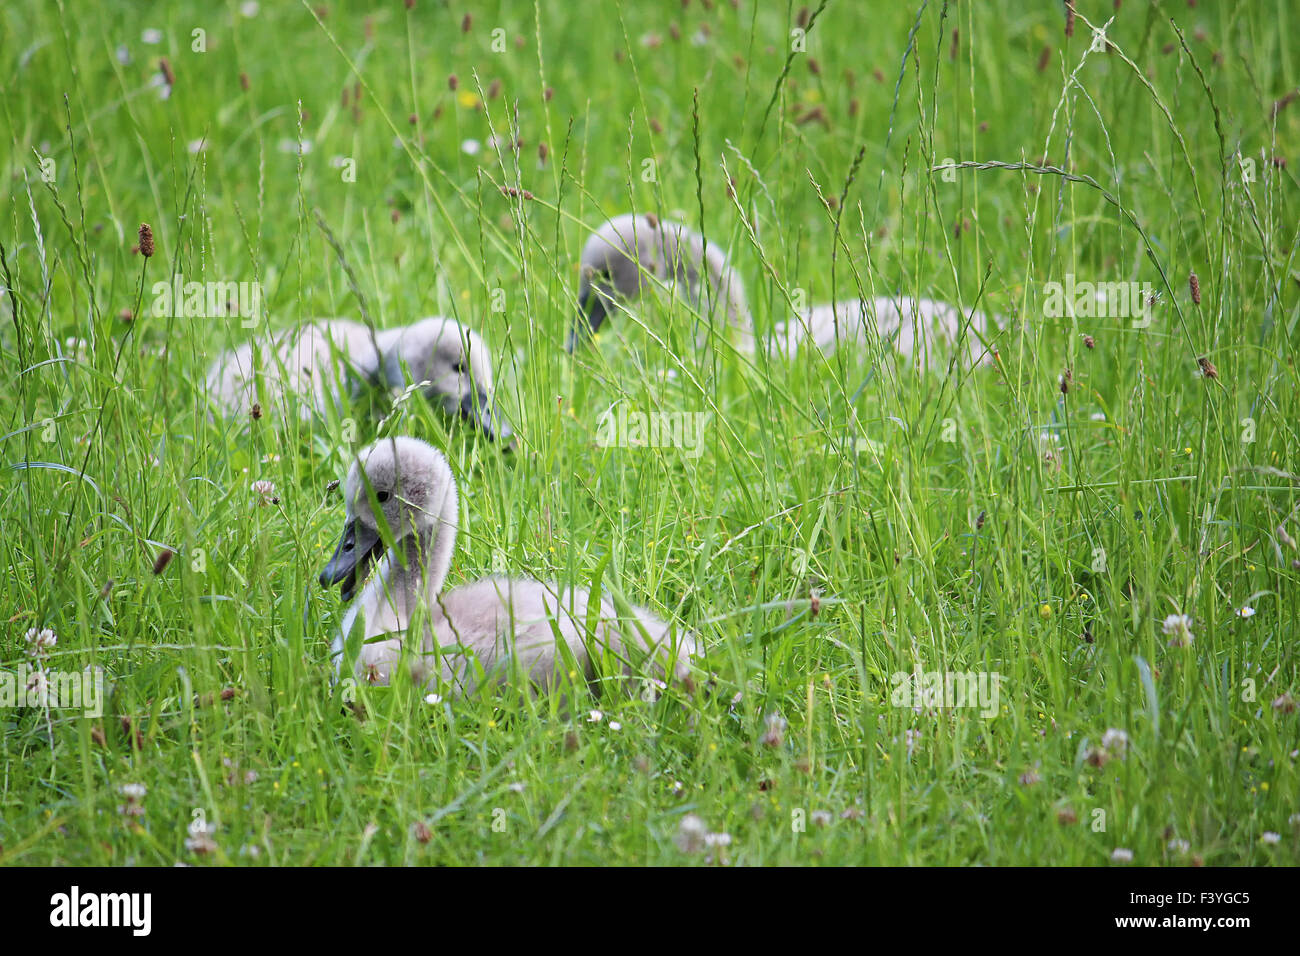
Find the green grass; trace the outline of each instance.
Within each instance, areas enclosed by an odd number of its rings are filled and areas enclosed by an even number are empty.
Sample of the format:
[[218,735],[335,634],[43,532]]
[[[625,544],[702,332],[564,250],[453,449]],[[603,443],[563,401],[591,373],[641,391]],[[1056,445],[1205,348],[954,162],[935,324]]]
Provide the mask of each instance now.
[[[735,864],[1106,864],[1121,846],[1140,864],[1300,863],[1300,718],[1272,701],[1300,693],[1300,554],[1278,528],[1300,539],[1296,348],[1299,103],[1272,105],[1297,85],[1297,9],[1290,3],[1155,5],[1082,0],[1072,40],[1056,3],[825,4],[810,26],[806,53],[789,53],[797,7],[766,4],[486,4],[462,32],[463,6],[331,3],[319,17],[305,4],[152,3],[7,3],[0,15],[4,302],[0,309],[1,671],[25,663],[28,627],[58,632],[49,668],[103,667],[111,690],[102,719],[31,706],[1,710],[0,861],[21,864],[322,863],[672,863],[704,860],[674,845],[685,814],[733,837],[721,856]],[[427,705],[410,685],[362,691],[369,717],[358,720],[330,686],[327,650],[343,608],[315,582],[342,525],[342,502],[326,486],[373,437],[385,403],[348,423],[209,419],[202,373],[219,348],[311,317],[362,312],[315,210],[334,233],[377,325],[448,313],[480,327],[498,355],[500,399],[521,440],[511,458],[414,398],[384,426],[445,448],[463,489],[463,528],[452,584],[498,570],[581,583],[601,579],[701,634],[717,687],[694,700],[675,692],[656,704],[595,691],[566,718],[556,698],[485,697]],[[582,241],[607,216],[631,209],[679,216],[731,250],[764,331],[792,302],[903,290],[1007,316],[997,367],[919,376],[866,349],[777,361],[690,346],[690,309],[661,296],[572,360],[564,354]],[[230,319],[153,317],[151,286],[176,272],[189,279],[263,282],[269,315],[252,334]],[[702,453],[596,445],[598,415],[619,400],[640,411],[712,411]],[[1045,317],[1045,282],[1150,282],[1161,294],[1148,329],[1125,318]],[[999,712],[893,706],[891,674],[916,670],[1000,673]],[[1087,757],[1110,727],[1128,733],[1127,756],[1094,768]],[[183,845],[195,814],[214,824],[215,852],[200,857]],[[1174,612],[1193,617],[1193,644],[1171,648],[1160,624]],[[1114,15],[1112,52],[1091,52],[1088,27]],[[146,785],[143,816],[121,814],[125,783]],[[158,236],[152,260],[131,254],[140,221]],[[169,99],[149,84],[163,55],[176,75]],[[279,505],[258,505],[252,480],[275,482]],[[1038,167],[930,170],[948,160]],[[769,713],[789,722],[780,740],[762,740]],[[355,159],[355,183],[333,160]]]

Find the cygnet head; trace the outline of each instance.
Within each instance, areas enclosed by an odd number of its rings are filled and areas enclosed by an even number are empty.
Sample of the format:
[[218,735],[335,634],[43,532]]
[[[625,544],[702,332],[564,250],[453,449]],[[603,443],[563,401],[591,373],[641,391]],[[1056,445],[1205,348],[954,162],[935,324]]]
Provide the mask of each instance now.
[[640,294],[643,280],[642,267],[651,261],[651,243],[657,239],[659,224],[657,218],[627,214],[611,218],[586,241],[581,254],[578,320],[569,335],[567,350],[572,353],[581,339],[594,335],[601,327],[616,299],[633,300]]
[[395,388],[403,388],[410,382],[429,381],[423,392],[427,399],[441,406],[447,414],[468,420],[480,428],[488,438],[507,442],[512,434],[512,428],[492,399],[494,385],[492,363],[486,346],[478,333],[451,319],[428,318],[396,331],[395,339],[384,348],[384,372],[388,384]]
[[436,533],[440,523],[453,523],[458,507],[458,492],[452,471],[444,455],[426,442],[410,437],[385,438],[361,451],[349,471],[344,486],[346,517],[344,532],[335,553],[319,577],[322,586],[329,587],[342,582],[342,598],[349,601],[385,548],[382,529],[386,528],[396,546],[413,535],[422,537]]

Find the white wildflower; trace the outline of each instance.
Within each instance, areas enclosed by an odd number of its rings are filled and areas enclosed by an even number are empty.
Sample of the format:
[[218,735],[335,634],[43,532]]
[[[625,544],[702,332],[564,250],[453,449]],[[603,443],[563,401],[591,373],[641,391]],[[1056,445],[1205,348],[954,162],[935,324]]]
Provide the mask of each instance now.
[[699,853],[707,846],[708,830],[702,819],[694,814],[687,814],[680,821],[675,841],[678,848],[684,853]]
[[1126,756],[1129,743],[1129,738],[1126,732],[1120,729],[1110,728],[1105,731],[1101,739],[1101,745],[1108,755],[1122,759]]
[[1162,625],[1163,633],[1170,638],[1168,644],[1172,647],[1187,647],[1193,642],[1193,636],[1191,629],[1194,620],[1189,616],[1182,614],[1172,614],[1166,617]]
[[38,629],[33,627],[27,630],[25,637],[28,644],[28,654],[33,657],[42,658],[46,657],[50,649],[57,645],[57,636],[51,628]]

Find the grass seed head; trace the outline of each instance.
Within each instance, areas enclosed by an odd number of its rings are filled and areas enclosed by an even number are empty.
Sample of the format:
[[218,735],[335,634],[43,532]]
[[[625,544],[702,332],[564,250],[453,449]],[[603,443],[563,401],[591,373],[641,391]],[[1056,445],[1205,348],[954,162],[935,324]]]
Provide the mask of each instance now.
[[176,554],[172,549],[164,549],[158,553],[153,565],[153,574],[156,576],[161,575]]

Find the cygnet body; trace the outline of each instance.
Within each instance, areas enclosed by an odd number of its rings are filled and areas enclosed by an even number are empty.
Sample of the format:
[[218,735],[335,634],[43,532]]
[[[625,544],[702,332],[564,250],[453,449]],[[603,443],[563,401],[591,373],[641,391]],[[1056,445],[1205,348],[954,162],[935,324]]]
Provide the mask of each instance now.
[[292,402],[303,421],[324,413],[332,406],[342,414],[347,402],[371,386],[397,390],[425,381],[424,395],[450,415],[470,420],[490,437],[508,439],[512,430],[492,401],[493,375],[491,359],[480,335],[453,319],[431,317],[406,326],[373,331],[361,323],[337,319],[315,321],[281,333],[269,345],[251,341],[218,356],[207,372],[208,394],[218,409],[227,416],[248,414],[255,402],[266,413],[275,413],[284,402]]
[[569,338],[570,352],[583,336],[595,333],[618,304],[635,302],[655,280],[674,291],[705,317],[722,316],[740,348],[752,349],[753,325],[742,282],[720,246],[707,242],[699,233],[682,224],[650,215],[624,214],[609,220],[588,239],[581,254],[578,321]]
[[[620,303],[634,303],[653,279],[674,287],[695,307],[708,315],[705,305],[713,302],[713,314],[724,313],[731,340],[739,352],[752,354],[759,346],[743,283],[722,248],[679,223],[657,220],[654,216],[627,214],[610,219],[590,237],[583,249],[579,293],[580,320],[569,340],[570,352],[581,337],[595,332]],[[966,317],[959,308],[939,300],[878,297],[818,304],[774,326],[768,349],[773,356],[788,358],[813,346],[826,355],[840,344],[865,344],[877,337],[917,369],[942,368],[959,344],[969,365],[989,358],[988,334],[996,329],[980,311]]]
[[[356,660],[347,669],[369,684],[388,684],[404,652],[412,678],[418,684],[464,694],[475,692],[483,682],[503,682],[516,672],[533,685],[546,689],[569,670],[568,660],[576,661],[583,677],[592,681],[598,672],[596,657],[608,654],[625,676],[643,672],[639,665],[648,660],[655,679],[669,675],[692,687],[688,661],[698,650],[692,633],[672,626],[642,608],[632,607],[631,617],[621,617],[610,601],[600,601],[589,640],[587,624],[592,597],[585,588],[561,588],[534,580],[493,576],[443,592],[454,551],[458,525],[458,490],[450,467],[442,453],[416,438],[400,437],[381,440],[360,453],[345,482],[347,516],[343,540],[319,578],[324,586],[341,585],[345,601],[361,588],[331,649],[336,668],[344,669],[345,638],[358,628],[362,642]],[[381,516],[395,543],[388,548],[380,531]]]
[[800,350],[814,347],[827,355],[840,345],[865,345],[878,338],[886,349],[891,349],[917,369],[943,368],[959,347],[966,367],[989,361],[994,350],[988,340],[989,322],[983,313],[976,311],[968,315],[949,303],[931,299],[877,297],[869,300],[852,299],[814,305],[801,316],[776,326],[773,342],[774,351],[793,355]]

